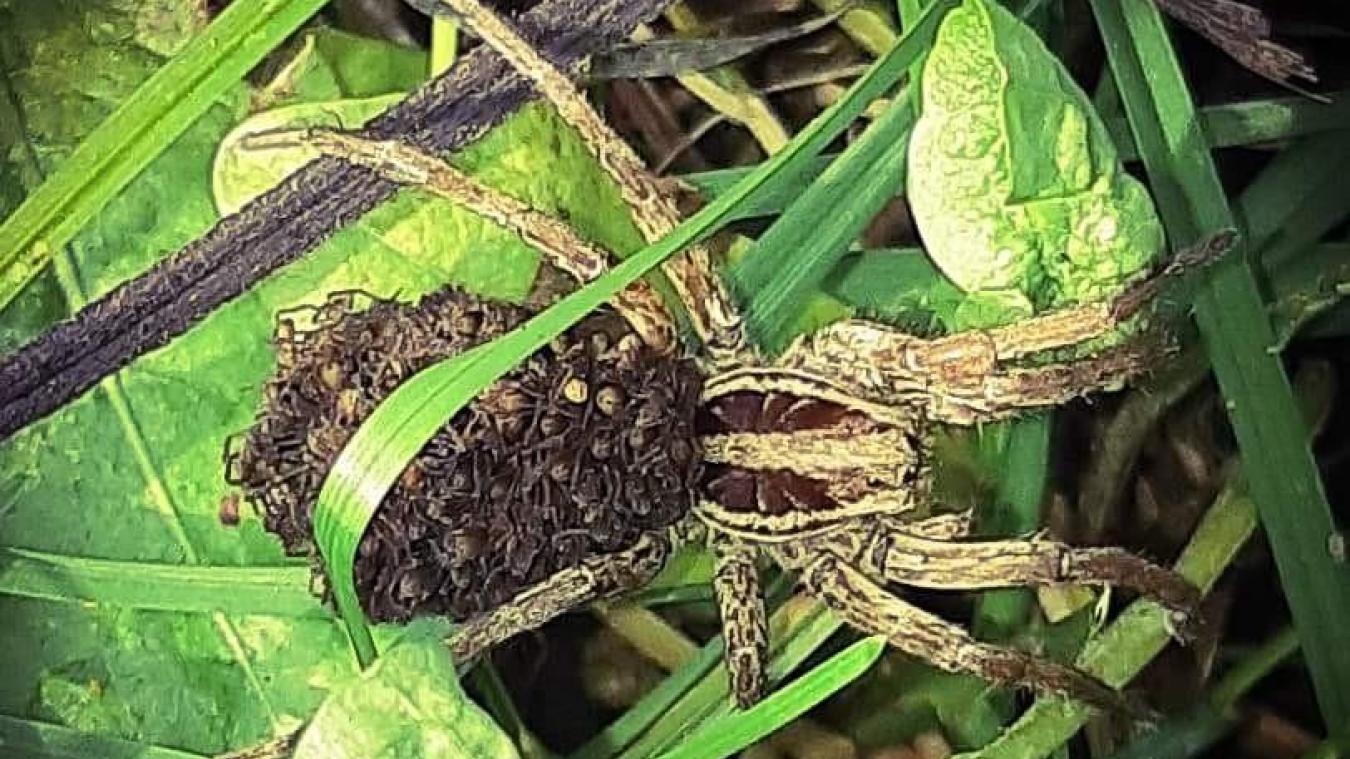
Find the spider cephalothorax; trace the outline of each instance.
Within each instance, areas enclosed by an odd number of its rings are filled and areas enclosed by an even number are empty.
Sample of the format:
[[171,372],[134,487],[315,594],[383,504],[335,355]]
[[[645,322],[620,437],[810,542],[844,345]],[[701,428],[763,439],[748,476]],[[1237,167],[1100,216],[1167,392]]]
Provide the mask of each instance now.
[[704,408],[701,448],[711,470],[704,489],[706,497],[699,515],[719,530],[738,537],[769,542],[828,530],[848,518],[911,512],[928,500],[927,448],[920,414],[883,422],[858,408],[836,402],[779,391],[740,390],[712,397]]
[[[734,695],[742,705],[756,701],[765,686],[766,624],[757,571],[761,555],[796,573],[805,589],[851,623],[943,668],[1119,706],[1119,695],[1086,673],[1018,651],[977,642],[967,631],[899,598],[888,584],[959,590],[1063,582],[1121,585],[1155,598],[1184,620],[1199,599],[1196,589],[1173,573],[1118,548],[1074,548],[1046,539],[969,540],[967,516],[929,509],[927,432],[932,424],[974,424],[1056,404],[1119,385],[1160,355],[1157,344],[1137,339],[1058,363],[1029,360],[1103,338],[1139,312],[1166,276],[1225,251],[1232,237],[1221,234],[1173,257],[1167,266],[1130,284],[1112,299],[1051,312],[1017,324],[926,339],[865,320],[840,321],[799,340],[778,357],[765,357],[746,344],[737,311],[703,247],[667,262],[665,272],[686,307],[702,349],[694,359],[681,358],[673,320],[649,286],[640,282],[612,299],[613,313],[591,316],[459,412],[424,449],[386,500],[358,555],[357,582],[367,610],[379,620],[444,610],[462,620],[450,643],[457,657],[474,657],[497,642],[582,604],[636,588],[656,574],[673,544],[705,531],[716,558],[715,583]],[[268,386],[268,406],[248,438],[240,464],[241,481],[292,550],[307,549],[309,513],[319,484],[343,443],[379,400],[419,367],[489,339],[520,321],[526,313],[446,290],[415,305],[380,303],[363,313],[322,318],[319,331],[284,335],[280,375]],[[482,186],[433,157],[395,142],[374,142],[339,133],[307,131],[294,139],[458,202],[518,232],[559,269],[584,282],[604,271],[607,255],[557,221]],[[470,0],[447,0],[560,110],[615,180],[644,236],[654,241],[680,221],[676,202],[558,71],[537,56],[507,24]]]

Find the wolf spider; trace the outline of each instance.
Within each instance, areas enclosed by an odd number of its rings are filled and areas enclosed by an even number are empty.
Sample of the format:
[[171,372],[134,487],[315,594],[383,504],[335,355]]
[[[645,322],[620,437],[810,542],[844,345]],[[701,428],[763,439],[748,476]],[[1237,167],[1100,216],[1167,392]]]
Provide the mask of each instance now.
[[[664,266],[702,346],[701,432],[694,441],[705,463],[703,486],[676,529],[649,531],[619,551],[585,556],[506,602],[463,620],[449,644],[461,660],[471,659],[498,642],[581,605],[638,588],[656,574],[675,544],[696,532],[707,536],[716,559],[714,591],[721,614],[732,693],[739,706],[754,704],[766,688],[766,615],[755,561],[763,554],[798,576],[805,589],[859,630],[883,635],[900,650],[945,669],[1119,708],[1120,695],[1086,672],[1013,649],[979,642],[964,629],[907,602],[887,589],[888,582],[924,588],[965,590],[1064,582],[1121,585],[1159,601],[1182,625],[1198,603],[1199,592],[1178,575],[1119,548],[1075,548],[1047,539],[969,540],[969,514],[930,515],[929,432],[932,424],[973,425],[1063,403],[1090,392],[1115,388],[1159,355],[1157,343],[1135,340],[1060,364],[1033,364],[1024,360],[1101,337],[1144,308],[1168,276],[1218,256],[1232,241],[1218,234],[1108,300],[1052,312],[1010,326],[926,339],[864,320],[841,321],[798,340],[777,358],[764,357],[746,342],[740,317],[704,248],[696,246]],[[583,283],[604,272],[608,256],[562,223],[475,182],[439,159],[401,143],[314,129],[253,138],[254,146],[296,141],[463,205],[514,231],[541,251],[547,261]],[[680,221],[672,187],[656,179],[562,73],[540,57],[509,25],[473,0],[446,0],[466,23],[536,86],[576,130],[617,185],[649,242],[669,233]],[[640,280],[611,302],[645,346],[671,362],[682,359],[675,320],[652,288]]]

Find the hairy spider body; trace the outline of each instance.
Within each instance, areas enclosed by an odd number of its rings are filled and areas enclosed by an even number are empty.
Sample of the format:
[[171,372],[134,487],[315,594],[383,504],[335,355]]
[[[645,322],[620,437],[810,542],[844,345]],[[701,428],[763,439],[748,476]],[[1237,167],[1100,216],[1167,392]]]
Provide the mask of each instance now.
[[[693,361],[649,349],[614,312],[595,313],[462,410],[432,439],[395,485],[360,544],[355,576],[366,613],[377,621],[399,621],[423,614],[448,614],[460,620],[498,606],[537,582],[592,555],[627,550],[643,537],[659,537],[693,510],[715,530],[744,539],[776,542],[823,533],[856,516],[909,514],[927,502],[926,446],[920,413],[890,415],[890,422],[839,402],[778,391],[715,390],[700,403],[703,380]],[[448,287],[411,304],[377,300],[368,310],[355,311],[347,293],[316,310],[314,329],[301,332],[285,317],[274,336],[281,371],[265,387],[266,409],[244,439],[233,478],[263,511],[265,524],[294,556],[313,553],[312,511],[325,475],[361,422],[402,382],[427,365],[489,341],[523,322],[529,310],[484,300]]]
[[[402,621],[418,615],[445,614],[461,620],[502,604],[529,587],[589,556],[628,550],[646,534],[662,535],[691,509],[702,468],[696,453],[693,421],[701,383],[693,363],[648,349],[612,311],[590,316],[462,410],[426,445],[392,489],[362,540],[355,566],[356,584],[367,615],[378,621]],[[411,304],[381,301],[358,313],[340,296],[318,311],[313,331],[298,331],[284,319],[275,337],[281,368],[265,389],[266,409],[244,440],[234,477],[291,554],[313,553],[311,513],[328,469],[359,425],[394,388],[428,364],[494,339],[523,321],[529,310],[483,300],[456,289],[443,289]]]
[[[358,554],[357,585],[376,619],[443,609],[463,619],[449,642],[456,657],[468,658],[577,606],[635,589],[655,575],[674,544],[704,530],[717,563],[713,583],[721,615],[732,693],[740,705],[754,704],[766,686],[767,627],[757,568],[762,555],[796,574],[805,590],[854,625],[940,667],[1120,708],[1120,695],[1084,671],[989,643],[893,594],[890,584],[961,590],[1066,582],[1119,585],[1152,597],[1184,622],[1198,602],[1198,590],[1174,573],[1118,548],[1074,548],[1043,538],[970,540],[968,516],[930,509],[927,434],[932,424],[969,425],[1055,405],[1119,385],[1158,359],[1159,344],[1138,338],[1060,363],[1031,360],[1108,335],[1148,304],[1167,276],[1215,258],[1232,244],[1232,234],[1220,233],[1173,257],[1108,300],[1046,313],[1013,325],[926,339],[860,319],[838,322],[798,340],[779,356],[764,356],[747,343],[738,312],[703,246],[668,261],[663,269],[685,307],[701,350],[683,359],[674,320],[650,286],[640,280],[611,300],[613,314],[591,316],[494,385],[446,424],[385,501]],[[280,375],[269,386],[267,407],[247,440],[238,474],[292,550],[308,546],[308,509],[338,450],[370,408],[419,366],[478,344],[519,322],[525,313],[445,290],[415,306],[380,303],[367,312],[328,319],[318,332],[281,341]],[[475,182],[439,159],[401,143],[371,141],[347,134],[310,130],[255,142],[299,142],[474,209],[531,242],[552,265],[583,283],[605,271],[608,255],[564,225]],[[443,0],[555,105],[617,184],[645,238],[656,241],[680,223],[677,199],[609,128],[561,72],[539,57],[508,24],[472,0]]]

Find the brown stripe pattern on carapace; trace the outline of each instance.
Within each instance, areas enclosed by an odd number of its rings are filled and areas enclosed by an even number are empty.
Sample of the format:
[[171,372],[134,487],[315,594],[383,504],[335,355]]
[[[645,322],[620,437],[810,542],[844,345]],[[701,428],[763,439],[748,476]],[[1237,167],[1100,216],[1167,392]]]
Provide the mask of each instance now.
[[824,531],[850,517],[871,514],[908,512],[925,501],[927,445],[920,434],[917,415],[914,425],[903,426],[879,421],[861,411],[836,402],[777,392],[734,391],[709,400],[699,417],[699,441],[707,466],[705,497],[697,509],[700,516],[726,532],[760,540],[784,540]]
[[[691,362],[653,353],[612,312],[595,313],[530,358],[455,415],[421,451],[387,495],[359,545],[354,579],[365,610],[375,621],[402,620],[421,614],[447,614],[460,619],[494,608],[526,588],[588,556],[622,550],[647,533],[659,533],[689,512],[702,471],[693,428],[701,377]],[[311,511],[328,470],[359,424],[404,380],[431,363],[496,338],[531,316],[525,309],[485,301],[452,288],[426,296],[416,305],[381,300],[359,314],[342,307],[320,309],[313,331],[277,330],[278,372],[266,386],[264,408],[246,437],[233,475],[291,554],[313,554]]]

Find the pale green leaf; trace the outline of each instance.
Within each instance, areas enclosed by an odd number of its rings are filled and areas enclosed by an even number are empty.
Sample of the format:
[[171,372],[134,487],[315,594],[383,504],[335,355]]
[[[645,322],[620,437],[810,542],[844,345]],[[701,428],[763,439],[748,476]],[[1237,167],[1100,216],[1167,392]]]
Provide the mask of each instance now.
[[1089,100],[1035,33],[995,1],[966,0],[945,19],[923,72],[922,111],[910,143],[909,198],[928,251],[940,268],[972,297],[967,324],[997,320],[1000,313],[1019,314],[1107,295],[1152,261],[1163,245],[1161,226],[1145,189],[1122,169],[1115,147]]
[[482,709],[467,697],[458,681],[454,661],[443,641],[450,626],[436,619],[422,619],[410,625],[405,635],[359,678],[335,690],[321,706],[295,748],[294,759],[512,759],[518,755],[510,740]]

